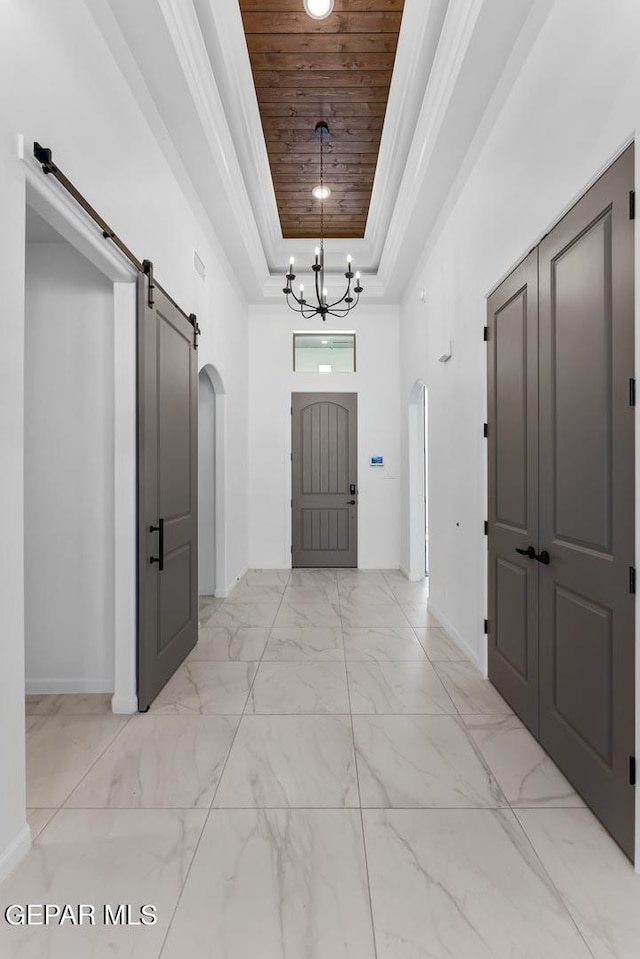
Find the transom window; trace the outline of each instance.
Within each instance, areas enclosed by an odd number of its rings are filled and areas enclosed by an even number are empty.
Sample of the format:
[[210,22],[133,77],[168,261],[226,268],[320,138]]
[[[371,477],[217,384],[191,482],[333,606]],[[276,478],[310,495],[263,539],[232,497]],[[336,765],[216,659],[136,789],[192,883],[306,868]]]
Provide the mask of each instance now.
[[348,333],[315,332],[311,333],[293,333],[293,369],[297,372],[312,372],[323,373],[356,372],[356,341],[355,333]]

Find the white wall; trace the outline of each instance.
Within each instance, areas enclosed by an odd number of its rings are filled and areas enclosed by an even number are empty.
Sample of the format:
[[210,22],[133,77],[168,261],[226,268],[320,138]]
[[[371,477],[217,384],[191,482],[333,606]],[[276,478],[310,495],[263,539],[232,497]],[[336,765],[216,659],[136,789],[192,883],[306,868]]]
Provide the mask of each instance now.
[[[0,526],[3,532],[0,565],[0,605],[4,623],[0,638],[0,757],[5,776],[0,796],[0,877],[28,847],[29,836],[24,814],[24,546],[24,492],[23,488],[24,406],[25,165],[17,156],[17,136],[23,132],[29,148],[35,139],[54,150],[54,159],[139,256],[153,259],[158,279],[186,310],[196,312],[203,332],[198,363],[214,363],[224,380],[228,434],[226,467],[236,480],[227,491],[229,571],[234,576],[247,565],[246,475],[247,471],[247,316],[245,303],[232,284],[233,274],[199,205],[192,203],[174,175],[105,44],[85,4],[70,0],[6,0],[0,7],[0,219],[3,239],[0,272],[3,303],[0,319]],[[192,263],[195,248],[207,267],[206,281],[196,274]]]
[[113,285],[66,242],[27,244],[25,323],[25,610],[26,686],[28,692],[114,692],[114,426]]
[[[291,415],[291,392],[356,392],[358,396],[358,529],[358,561],[360,568],[397,568],[399,563],[399,453],[399,327],[397,311],[392,308],[368,307],[365,298],[346,320],[327,319],[327,331],[356,331],[357,369],[356,373],[294,373],[292,369],[292,332],[322,331],[323,324],[302,320],[283,304],[278,307],[251,307],[249,325],[249,437],[250,459],[249,488],[249,554],[251,567],[288,568],[291,564]],[[370,456],[380,454],[386,459],[384,468],[369,467]]]
[[[430,525],[431,593],[433,605],[483,667],[487,658],[481,622],[486,614],[486,542],[481,524],[486,517],[486,453],[482,430],[486,407],[485,345],[482,339],[486,295],[633,137],[640,124],[640,4],[632,0],[557,0],[515,82],[495,123],[463,182],[458,183],[446,213],[425,251],[402,307],[402,401],[406,403],[412,384],[421,376],[429,386],[430,414]],[[453,340],[453,357],[446,365],[436,362],[443,342]],[[636,305],[636,322],[640,327],[640,298]],[[427,300],[421,304],[419,293],[424,286]],[[636,350],[640,349],[640,328],[636,334]],[[636,242],[637,262],[640,266],[640,244]],[[640,522],[640,502],[636,508],[636,523]],[[402,528],[409,528],[406,512]],[[635,179],[640,184],[640,164]]]

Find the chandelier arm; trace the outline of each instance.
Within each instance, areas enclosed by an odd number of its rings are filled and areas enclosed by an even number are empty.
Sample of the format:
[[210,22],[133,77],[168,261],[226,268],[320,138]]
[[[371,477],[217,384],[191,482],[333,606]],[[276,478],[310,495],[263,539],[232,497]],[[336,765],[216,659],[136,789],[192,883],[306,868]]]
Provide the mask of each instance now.
[[331,312],[331,315],[338,317],[345,317],[359,304],[360,294],[356,294],[356,300],[352,304],[348,304],[341,312]]
[[330,305],[329,308],[332,309],[337,306],[341,303],[345,301],[349,294],[350,290],[350,280],[347,289],[343,296]]
[[[351,287],[351,281],[349,280],[346,292],[344,294],[341,298],[335,301],[330,307],[331,309],[338,305],[346,300],[350,293]],[[349,308],[353,308],[350,306],[349,304]]]
[[[298,305],[299,307],[302,303],[302,300],[296,296],[292,289],[291,294],[287,294],[287,302],[289,302],[289,295],[290,297],[291,295]],[[292,306],[291,308],[295,310],[297,308]]]

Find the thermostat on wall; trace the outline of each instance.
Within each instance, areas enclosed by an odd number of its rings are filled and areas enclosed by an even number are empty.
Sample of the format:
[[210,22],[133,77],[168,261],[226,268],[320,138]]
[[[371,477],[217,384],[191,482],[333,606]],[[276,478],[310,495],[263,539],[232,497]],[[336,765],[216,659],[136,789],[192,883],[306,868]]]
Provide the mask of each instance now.
[[370,459],[370,464],[373,468],[375,466],[380,467],[384,466],[384,456],[372,456]]

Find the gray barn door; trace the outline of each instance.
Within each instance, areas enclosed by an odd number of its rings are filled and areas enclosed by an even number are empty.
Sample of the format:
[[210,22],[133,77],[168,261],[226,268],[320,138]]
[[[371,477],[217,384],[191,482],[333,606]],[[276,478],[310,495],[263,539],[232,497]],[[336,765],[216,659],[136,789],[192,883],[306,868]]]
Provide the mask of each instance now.
[[138,709],[146,709],[196,643],[198,622],[197,529],[197,365],[192,325],[156,285],[154,291],[155,304],[150,307],[148,299],[148,276],[139,279],[138,331],[139,593],[138,677]]
[[629,782],[629,761],[634,752],[634,598],[630,591],[630,568],[634,566],[634,413],[630,403],[630,378],[634,376],[633,223],[629,217],[629,196],[634,180],[633,147],[628,150],[540,244],[540,548],[549,552],[550,565],[540,565],[540,741],[631,858],[634,851],[634,791]]
[[294,394],[292,399],[292,567],[357,567],[357,394],[318,393],[312,394]]
[[535,249],[488,300],[488,355],[489,407],[488,458],[489,480],[489,672],[491,679],[534,734],[538,734],[538,564],[530,561],[530,552],[538,540],[538,255]]
[[634,162],[631,146],[488,300],[489,456],[489,676],[627,854],[634,856],[634,793],[629,769],[634,752],[634,583],[634,342],[633,223],[630,217]]

